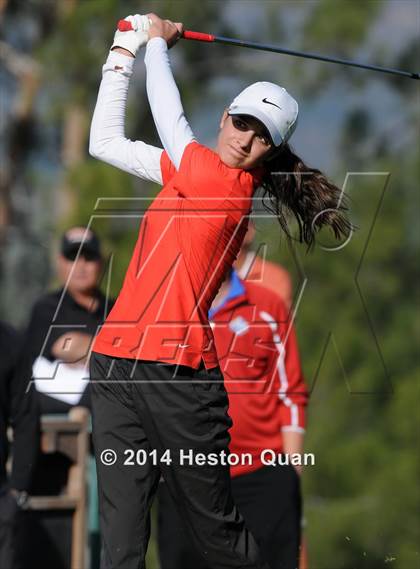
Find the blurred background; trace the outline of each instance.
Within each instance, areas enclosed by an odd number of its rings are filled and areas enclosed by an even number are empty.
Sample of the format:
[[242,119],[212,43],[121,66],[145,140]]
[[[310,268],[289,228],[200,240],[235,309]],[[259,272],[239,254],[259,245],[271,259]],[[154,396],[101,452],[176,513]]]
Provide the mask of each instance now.
[[[300,102],[300,122],[292,141],[294,149],[308,164],[326,172],[350,196],[351,216],[358,228],[350,242],[332,251],[327,237],[308,255],[302,245],[281,238],[273,220],[257,219],[257,241],[266,248],[267,257],[284,265],[293,275],[297,331],[306,379],[311,391],[306,450],[316,455],[316,464],[303,473],[306,531],[311,569],[382,568],[414,569],[420,566],[419,512],[420,500],[419,453],[419,307],[419,85],[416,81],[330,64],[238,48],[182,41],[170,52],[174,72],[191,126],[201,142],[213,146],[222,110],[245,85],[262,79],[283,84]],[[328,0],[291,2],[256,0],[130,2],[126,0],[0,0],[1,162],[0,195],[0,318],[19,328],[25,327],[33,301],[55,284],[52,260],[58,236],[69,226],[90,223],[103,240],[110,261],[103,277],[114,297],[118,293],[138,231],[137,198],[152,198],[158,188],[90,158],[87,152],[89,125],[105,60],[118,19],[132,13],[152,12],[185,24],[185,28],[363,61],[417,72],[420,59],[420,3],[416,0]],[[139,55],[131,87],[127,126],[128,136],[159,145],[146,99],[144,63]],[[158,568],[153,541],[150,550],[150,568]]]

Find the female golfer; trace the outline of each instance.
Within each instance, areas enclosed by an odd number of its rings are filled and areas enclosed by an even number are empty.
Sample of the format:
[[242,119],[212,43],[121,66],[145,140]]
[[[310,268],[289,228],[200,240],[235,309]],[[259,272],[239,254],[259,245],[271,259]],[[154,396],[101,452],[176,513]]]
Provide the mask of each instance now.
[[[230,419],[227,413],[228,404],[207,315],[213,298],[239,250],[246,229],[253,193],[262,184],[283,229],[287,231],[286,213],[291,212],[299,222],[301,240],[311,245],[316,231],[327,223],[338,237],[350,228],[343,212],[338,206],[340,191],[318,171],[308,169],[285,143],[296,126],[298,105],[285,89],[271,83],[257,83],[242,91],[223,114],[216,149],[212,150],[197,142],[184,115],[180,96],[172,75],[167,52],[181,35],[182,26],[152,15],[128,17],[134,31],[116,32],[111,52],[103,68],[103,77],[92,122],[90,154],[137,176],[160,183],[164,186],[144,215],[133,254],[118,300],[94,343],[91,366],[94,441],[98,470],[101,525],[103,541],[103,567],[129,569],[143,567],[150,529],[149,512],[161,473],[204,560],[214,569],[265,567],[257,546],[232,500],[228,466],[223,457],[228,451]],[[124,125],[127,91],[137,48],[146,44],[147,96],[164,150],[125,138]],[[217,464],[210,464],[209,455],[219,457]]]

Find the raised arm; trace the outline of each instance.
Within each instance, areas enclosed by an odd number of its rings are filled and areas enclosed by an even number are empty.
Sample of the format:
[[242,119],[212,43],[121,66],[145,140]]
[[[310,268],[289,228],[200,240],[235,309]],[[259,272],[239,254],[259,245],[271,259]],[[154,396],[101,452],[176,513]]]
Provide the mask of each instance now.
[[[160,164],[162,149],[147,144],[141,141],[132,141],[126,138],[124,125],[129,81],[133,71],[134,55],[129,51],[117,48],[117,51],[111,51],[103,68],[103,76],[93,117],[91,126],[89,151],[92,156],[139,177],[162,184],[162,178]],[[129,32],[129,38],[136,40],[136,32]]]
[[150,38],[146,48],[145,62],[147,71],[147,92],[150,106],[157,130],[162,144],[174,165],[178,169],[186,146],[195,139],[189,124],[185,116],[179,91],[175,82],[168,57],[168,49],[180,36],[182,29],[182,25],[163,20],[153,14],[147,14],[152,23],[148,33]]
[[178,168],[185,148],[195,138],[185,117],[177,87],[173,78],[167,53],[168,47],[174,44],[180,36],[181,24],[174,24],[151,13],[147,16],[131,16],[127,18],[137,31],[116,32],[113,47],[103,68],[103,76],[93,117],[91,127],[89,152],[92,156],[139,177],[157,182],[162,184],[161,161],[162,149],[147,144],[141,141],[132,141],[126,138],[124,128],[129,81],[133,71],[134,58],[138,48],[148,41],[145,59],[147,70],[147,89],[149,101],[156,126],[163,145],[174,165]]

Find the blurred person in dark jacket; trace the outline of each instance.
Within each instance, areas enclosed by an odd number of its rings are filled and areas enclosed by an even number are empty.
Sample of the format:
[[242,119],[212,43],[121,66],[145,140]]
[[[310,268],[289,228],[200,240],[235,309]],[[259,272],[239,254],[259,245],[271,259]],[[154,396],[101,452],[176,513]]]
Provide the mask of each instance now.
[[[104,265],[99,237],[88,227],[76,226],[70,228],[62,235],[55,258],[56,269],[59,287],[41,296],[33,306],[24,339],[23,355],[24,363],[22,367],[25,376],[33,378],[42,415],[67,414],[74,406],[82,406],[90,409],[90,396],[88,359],[93,338],[104,321],[113,303],[101,291],[99,287]],[[50,519],[41,512],[37,512],[26,522],[25,535],[31,555],[25,561],[26,565],[47,568],[67,567],[67,553],[71,532],[71,518],[66,514]],[[40,454],[30,490],[32,495],[59,495],[66,487],[71,464],[69,458],[60,452]],[[94,495],[95,489],[90,486],[90,494]]]
[[[20,508],[25,508],[28,497],[28,491],[39,448],[39,413],[35,391],[23,374],[16,373],[20,360],[21,339],[18,333],[10,326],[0,321],[0,565],[1,569],[10,569],[15,567],[16,536],[17,515]],[[12,465],[10,478],[7,473],[6,466],[9,455],[10,447],[8,437],[8,428],[12,429],[13,434],[12,453]]]
[[89,351],[93,338],[107,316],[112,304],[99,289],[99,281],[102,273],[103,265],[100,241],[93,231],[85,227],[72,227],[65,232],[61,239],[60,249],[56,259],[57,275],[61,285],[58,289],[43,295],[34,305],[25,337],[24,351],[28,366],[32,366],[32,373],[39,396],[41,413],[67,413],[73,406],[78,405],[90,408],[88,362]]

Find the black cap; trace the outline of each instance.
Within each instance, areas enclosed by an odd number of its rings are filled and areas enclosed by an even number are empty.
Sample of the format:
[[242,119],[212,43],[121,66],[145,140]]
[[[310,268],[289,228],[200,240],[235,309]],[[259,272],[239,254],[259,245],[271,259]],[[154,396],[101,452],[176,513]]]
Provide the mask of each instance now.
[[85,227],[74,227],[67,230],[63,235],[61,240],[60,251],[63,256],[69,260],[74,261],[78,253],[89,260],[98,260],[102,258],[100,245],[100,241],[96,235],[92,230]]

